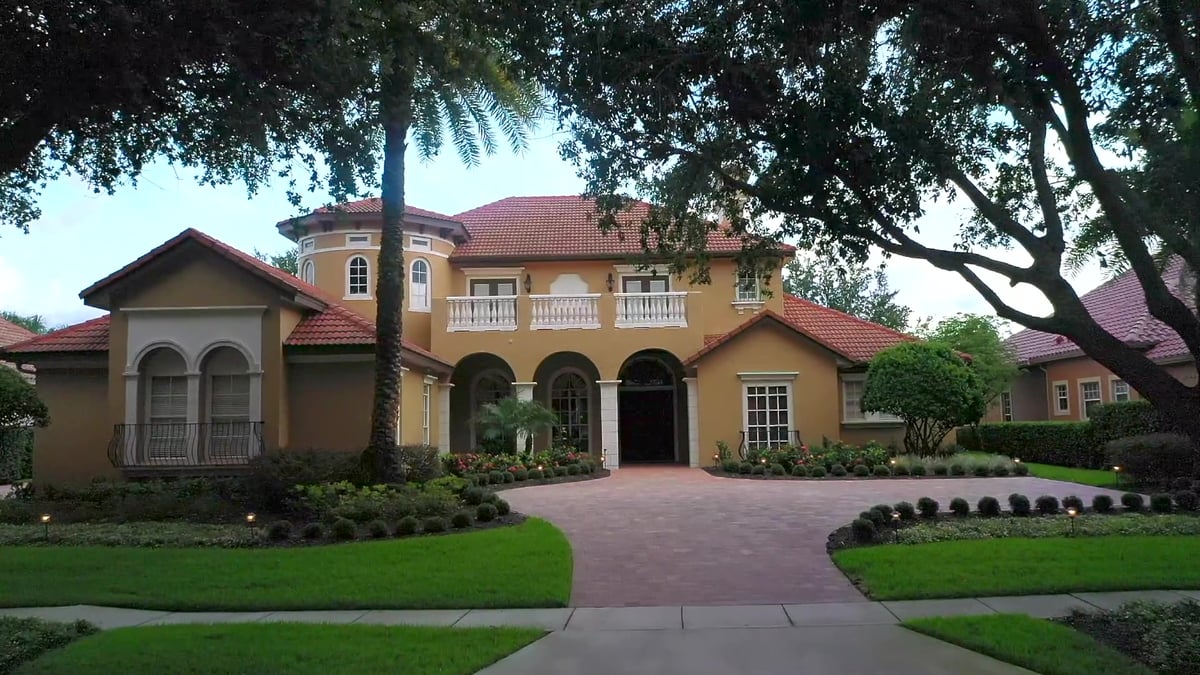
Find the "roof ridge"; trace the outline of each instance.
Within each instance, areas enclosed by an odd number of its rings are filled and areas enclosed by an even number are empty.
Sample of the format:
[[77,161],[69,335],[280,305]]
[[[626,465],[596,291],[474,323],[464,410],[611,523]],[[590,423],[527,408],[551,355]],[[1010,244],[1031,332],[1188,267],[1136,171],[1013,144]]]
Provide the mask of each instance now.
[[24,351],[29,347],[52,341],[53,338],[58,338],[101,323],[110,322],[111,314],[107,312],[99,316],[73,324],[42,334],[36,334],[32,337],[0,348],[0,353],[11,351],[11,352]]
[[825,311],[837,314],[844,318],[852,321],[888,331],[898,336],[911,339],[915,336],[879,323],[867,320],[857,316],[821,304],[796,295],[784,292],[785,301],[790,298],[795,301],[802,302]]

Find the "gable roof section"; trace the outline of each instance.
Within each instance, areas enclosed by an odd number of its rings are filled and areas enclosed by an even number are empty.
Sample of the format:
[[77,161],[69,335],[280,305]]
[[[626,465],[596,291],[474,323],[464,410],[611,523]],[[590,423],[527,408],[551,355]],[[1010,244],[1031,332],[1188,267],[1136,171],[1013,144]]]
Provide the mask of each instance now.
[[[313,214],[349,213],[362,214],[382,213],[382,199],[378,197],[373,197],[331,206],[326,206],[315,209]],[[405,211],[406,215],[456,222],[455,217],[412,206],[405,204]]]
[[0,348],[0,353],[13,354],[107,352],[109,343],[109,315],[105,315],[16,343]]
[[35,337],[36,334],[21,326],[1,318],[0,319],[0,348],[12,344],[22,342],[31,338]]
[[[1178,334],[1150,314],[1142,287],[1132,270],[1102,284],[1081,297],[1082,304],[1102,329],[1133,347],[1146,349],[1146,356],[1156,361],[1188,360],[1189,354],[1186,345]],[[1082,352],[1074,342],[1063,336],[1027,329],[1012,335],[1005,343],[1015,352],[1019,363],[1027,365],[1083,356]],[[1181,258],[1173,257],[1163,271],[1163,278],[1173,294],[1191,304],[1183,288],[1187,270]]]

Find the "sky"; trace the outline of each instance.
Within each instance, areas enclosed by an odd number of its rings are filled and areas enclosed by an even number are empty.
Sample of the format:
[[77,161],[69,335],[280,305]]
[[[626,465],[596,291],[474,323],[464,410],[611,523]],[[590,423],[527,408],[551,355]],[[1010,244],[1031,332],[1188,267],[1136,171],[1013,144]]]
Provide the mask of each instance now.
[[[120,186],[113,195],[96,194],[79,180],[68,177],[50,184],[39,199],[42,217],[31,225],[27,235],[15,229],[0,232],[0,310],[42,315],[51,327],[78,322],[103,313],[82,303],[77,293],[190,226],[244,251],[284,252],[291,243],[275,231],[275,222],[297,214],[282,184],[270,186],[250,196],[242,185],[207,187],[196,184],[193,173],[160,164],[151,166],[136,183]],[[527,149],[518,155],[504,149],[475,167],[465,167],[452,150],[425,164],[409,153],[407,195],[411,205],[451,215],[507,196],[579,194],[585,186],[572,165],[558,155],[559,136],[547,130],[534,135]],[[911,307],[914,317],[942,317],[961,312],[991,313],[991,308],[969,285],[954,274],[937,270],[924,261],[893,259],[886,264],[892,288],[900,290],[896,300]],[[923,242],[950,246],[962,217],[961,209],[952,205],[935,205],[920,225]],[[1036,290],[1026,287],[1009,288],[996,283],[1001,295],[1018,309],[1044,315],[1050,307]],[[1070,279],[1081,293],[1103,281],[1101,270],[1094,265]],[[327,194],[311,194],[304,206],[317,207],[330,200]],[[1005,258],[1019,262],[1019,257],[1000,252]]]

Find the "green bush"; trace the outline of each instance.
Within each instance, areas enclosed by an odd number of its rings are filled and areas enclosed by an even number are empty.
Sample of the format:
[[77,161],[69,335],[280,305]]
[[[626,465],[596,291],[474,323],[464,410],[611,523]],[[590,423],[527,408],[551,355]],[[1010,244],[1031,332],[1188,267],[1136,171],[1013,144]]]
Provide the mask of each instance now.
[[998,464],[993,466],[991,470],[991,475],[999,477],[1004,477],[1009,475],[1009,471],[1008,467],[1002,464]]
[[964,426],[956,428],[956,439],[958,444],[968,451],[973,452],[983,452],[978,432],[974,426]]
[[870,543],[875,541],[877,536],[877,528],[875,523],[871,520],[859,518],[851,522],[851,529],[854,539],[860,543]]
[[493,502],[497,510],[497,511],[500,516],[504,516],[510,514],[511,508],[508,502],[502,499],[497,499]]
[[962,517],[967,516],[970,510],[969,504],[964,498],[957,497],[952,499],[949,506],[950,510],[954,515]]
[[1172,495],[1165,493],[1156,493],[1150,496],[1150,507],[1153,512],[1160,513],[1167,513],[1171,512],[1173,505]]
[[887,523],[889,519],[876,509],[871,509],[860,513],[858,518],[867,520],[873,523],[878,527],[882,527]]
[[339,518],[332,523],[331,528],[331,532],[334,538],[340,540],[351,540],[355,538],[357,533],[357,527],[354,521],[347,518]]
[[432,516],[424,519],[422,523],[422,530],[427,533],[438,533],[445,532],[448,528],[446,519],[439,516]]
[[293,527],[292,523],[286,520],[278,520],[269,524],[266,530],[267,538],[273,541],[283,541],[288,540],[291,536]]
[[462,477],[451,475],[444,475],[426,482],[425,487],[431,487],[444,489],[457,494],[461,494],[470,484],[468,480]]
[[1104,494],[1098,494],[1093,497],[1092,502],[1092,510],[1097,513],[1111,513],[1114,507],[1114,502],[1111,496]]
[[476,473],[474,474],[469,474],[470,481],[475,486],[486,486],[490,484],[490,480],[488,474],[484,473]]
[[505,476],[506,472],[497,470],[488,472],[488,479],[490,484],[495,485],[499,485],[505,483]]
[[1195,467],[1195,449],[1190,439],[1181,435],[1165,433],[1158,433],[1119,439],[1106,443],[1107,460],[1110,465],[1120,466],[1122,470],[1134,476],[1140,481],[1150,481],[1165,485],[1173,478],[1183,475],[1188,476],[1193,475]]
[[916,506],[922,517],[927,518],[932,518],[936,517],[940,507],[938,502],[932,498],[928,497],[923,497],[918,500]]
[[387,524],[385,521],[377,519],[369,522],[367,525],[367,532],[372,538],[379,539],[387,537],[389,533],[389,529]]
[[926,473],[926,467],[922,464],[915,464],[910,467],[910,466],[902,464],[897,464],[892,471],[895,476],[906,476],[910,475],[917,476],[924,476]]
[[1140,511],[1144,509],[1144,499],[1142,495],[1137,493],[1128,492],[1121,495],[1121,502],[1124,508],[1129,511]]
[[859,477],[869,477],[872,473],[872,469],[864,464],[849,466],[850,474]]
[[979,477],[985,477],[991,475],[991,467],[983,464],[977,464],[972,468],[972,472],[974,476]]
[[566,469],[569,476],[579,475],[580,469],[578,465],[567,465]]
[[871,509],[879,512],[884,517],[885,521],[890,521],[892,512],[894,511],[894,507],[891,504],[882,503],[871,506]]
[[1195,628],[1200,622],[1200,603],[1190,599],[1177,603],[1129,602],[1114,610],[1105,612],[1074,612],[1067,622],[1071,627],[1106,641],[1114,640],[1113,645],[1148,667],[1146,671],[1171,675],[1193,675],[1199,671],[1196,664],[1200,664],[1200,639]]
[[1082,513],[1084,508],[1084,503],[1082,499],[1075,495],[1071,495],[1062,499],[1062,505],[1063,509],[1067,509],[1074,508],[1077,513]]
[[[871,471],[872,474],[877,477],[892,477],[892,470],[886,465],[876,465]],[[858,467],[856,467],[855,474],[859,476]]]
[[504,471],[503,474],[504,477],[502,482],[506,484],[515,482],[515,476],[513,471]]
[[962,464],[958,463],[952,463],[949,467],[949,474],[953,476],[964,476],[966,473],[966,469]]
[[456,529],[464,529],[470,527],[472,524],[471,514],[465,511],[461,511],[454,514],[451,519],[451,525]]
[[847,470],[843,465],[839,464],[834,464],[830,469],[830,475],[837,477],[843,477],[847,475]]
[[483,503],[485,495],[487,491],[479,487],[471,487],[463,491],[462,496],[464,502],[469,505],[477,505]]
[[1003,422],[979,424],[979,433],[984,451],[1019,458],[1025,461],[1072,467],[1098,468],[1103,465],[1103,453],[1093,439],[1088,422]]
[[60,648],[79,638],[97,633],[99,629],[86,621],[76,621],[72,623],[49,622],[34,618],[0,617],[0,673],[13,673],[20,664],[32,661],[47,651]]
[[406,516],[398,521],[395,530],[395,536],[406,536],[415,534],[419,526],[419,522],[415,516]]
[[1200,497],[1197,493],[1190,490],[1181,490],[1174,493],[1174,498],[1176,506],[1180,509],[1186,511],[1195,511],[1200,505]]
[[732,460],[724,460],[721,465],[722,470],[726,473],[734,474],[739,472],[739,462]]
[[531,480],[541,480],[543,477],[543,471],[538,469],[532,469],[528,471],[528,478]]
[[752,469],[751,474],[757,476],[762,476],[766,474],[766,466],[761,464],[755,464]]
[[441,475],[443,467],[440,455],[437,447],[423,444],[409,444],[396,447],[394,462],[403,470],[405,482],[423,483],[434,479]]
[[33,429],[23,427],[10,429],[0,428],[0,484],[11,483],[32,477],[32,459],[34,444],[34,434]]
[[247,506],[274,513],[282,512],[295,485],[347,482],[358,484],[366,481],[359,456],[355,453],[315,450],[280,450],[262,454],[250,460],[248,473],[241,479],[245,494],[252,500]]
[[797,477],[805,477],[809,475],[808,469],[804,465],[798,464],[793,466],[791,470],[791,475]]
[[1044,495],[1039,497],[1035,501],[1035,507],[1039,514],[1046,515],[1050,515],[1057,514],[1060,509],[1059,499],[1051,495]]
[[822,478],[826,476],[827,472],[824,466],[818,465],[812,467],[809,471],[809,475],[814,478]]
[[1025,495],[1014,493],[1008,497],[1008,501],[1012,515],[1020,517],[1026,517],[1031,515],[1032,510],[1030,500]]
[[303,538],[309,540],[315,540],[323,538],[325,535],[325,529],[323,524],[319,522],[310,522],[304,526],[301,532]]
[[529,470],[523,468],[515,471],[513,475],[516,481],[521,482],[525,481],[529,479]]
[[1124,438],[1172,431],[1171,426],[1147,400],[1106,403],[1093,407],[1088,415],[1095,444],[1101,447],[1112,441]]
[[774,463],[770,465],[770,473],[775,476],[783,476],[787,475],[787,471],[782,464]]
[[[905,544],[920,544],[949,541],[1014,538],[1059,538],[1071,530],[1060,518],[971,518],[967,517],[926,521],[905,530],[903,540]],[[1075,519],[1076,535],[1081,537],[1098,536],[1160,536],[1183,537],[1200,536],[1200,519],[1192,515],[1163,514],[1150,517],[1134,514],[1082,515]],[[905,573],[897,568],[896,574]],[[1069,566],[1074,561],[1065,561]],[[947,573],[953,573],[952,567]]]
[[738,473],[743,475],[747,475],[752,474],[754,467],[750,462],[744,461],[739,464]]
[[477,506],[476,511],[476,519],[480,522],[490,522],[496,519],[498,512],[496,506],[490,503],[482,503]]
[[1170,481],[1170,489],[1173,491],[1191,490],[1192,483],[1192,479],[1185,477],[1178,477]]
[[933,474],[936,476],[947,476],[949,473],[950,467],[943,464],[935,464],[933,468]]
[[557,477],[562,477],[567,475],[567,467],[563,466],[555,466],[554,469],[554,475]]
[[894,510],[900,514],[902,520],[907,521],[911,521],[916,519],[917,511],[911,503],[904,501],[894,504]]
[[1023,463],[1017,463],[1013,468],[1013,474],[1017,476],[1029,476],[1029,468]]
[[977,506],[977,510],[979,514],[985,517],[998,517],[1001,513],[1001,506],[999,502],[995,497],[986,496],[979,499]]

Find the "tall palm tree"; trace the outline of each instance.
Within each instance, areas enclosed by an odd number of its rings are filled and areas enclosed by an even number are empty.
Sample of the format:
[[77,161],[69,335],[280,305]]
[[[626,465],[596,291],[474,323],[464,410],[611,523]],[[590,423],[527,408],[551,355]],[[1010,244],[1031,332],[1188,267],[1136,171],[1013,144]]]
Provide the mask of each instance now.
[[496,153],[498,135],[503,135],[515,152],[526,148],[527,133],[543,110],[539,88],[521,77],[498,32],[481,8],[487,4],[450,0],[419,5],[381,3],[386,48],[380,62],[379,114],[384,138],[382,185],[382,229],[376,293],[377,318],[375,386],[369,446],[377,478],[389,481],[401,478],[395,462],[397,440],[396,429],[401,396],[401,347],[405,270],[402,242],[405,205],[405,160],[410,137],[423,161],[434,157],[444,144],[446,130],[463,163],[476,166],[483,155]]

